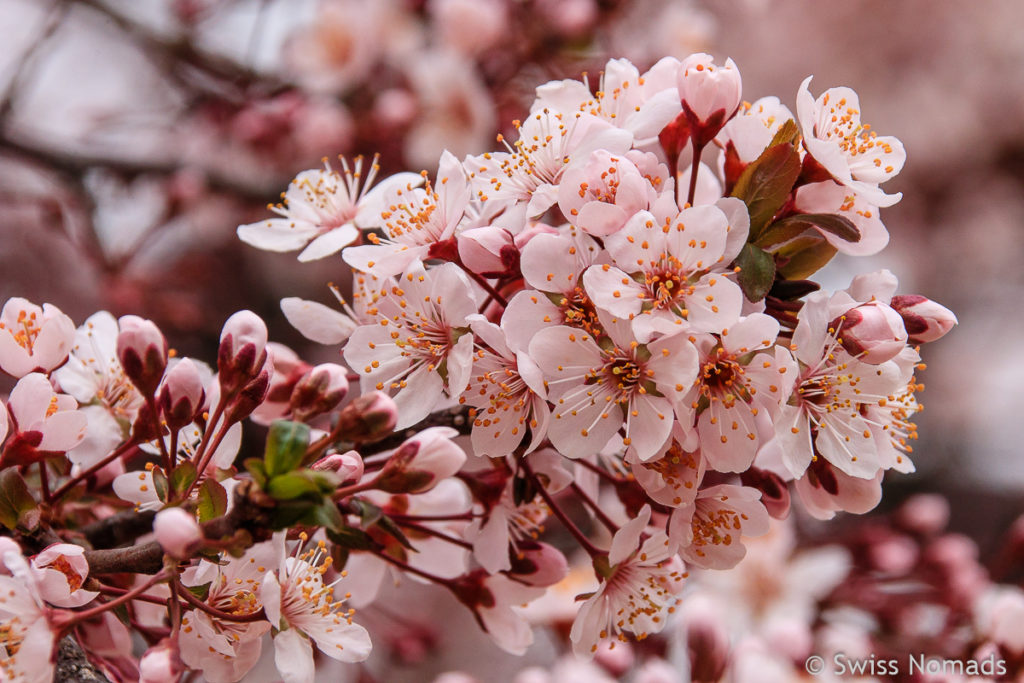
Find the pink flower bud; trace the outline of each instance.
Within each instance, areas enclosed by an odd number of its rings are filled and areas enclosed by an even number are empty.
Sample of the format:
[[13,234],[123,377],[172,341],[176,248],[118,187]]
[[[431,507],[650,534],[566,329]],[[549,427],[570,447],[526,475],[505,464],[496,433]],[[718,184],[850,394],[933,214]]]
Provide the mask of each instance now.
[[203,534],[194,515],[179,507],[171,507],[158,512],[154,520],[153,527],[157,541],[166,553],[179,560],[188,559],[203,539]]
[[346,368],[332,363],[325,363],[311,369],[295,385],[290,398],[290,407],[293,417],[300,421],[306,421],[334,409],[346,396],[349,387]]
[[185,669],[180,657],[179,649],[175,641],[169,638],[164,638],[155,645],[147,650],[139,661],[139,683],[170,683],[179,681]]
[[922,343],[933,342],[945,335],[958,321],[955,315],[947,308],[925,297],[918,295],[900,295],[892,298],[890,305],[902,316],[905,328],[909,336],[909,341],[913,343]]
[[192,422],[203,406],[205,395],[203,380],[195,363],[186,358],[176,363],[167,374],[159,399],[160,408],[169,427],[173,430],[180,429]]
[[393,399],[382,392],[376,391],[360,396],[349,403],[339,415],[339,432],[344,439],[355,442],[368,442],[385,435],[393,430],[398,418],[398,409]]
[[729,636],[709,600],[701,600],[687,609],[685,623],[685,635],[690,665],[691,678],[694,682],[709,683],[720,680],[728,661],[729,649]]
[[351,450],[343,454],[333,453],[312,464],[311,468],[315,470],[336,472],[342,480],[342,483],[356,483],[362,478],[364,471],[364,464],[362,458],[358,452]]
[[950,515],[950,508],[949,503],[943,496],[936,494],[918,494],[905,501],[895,514],[895,521],[903,528],[913,533],[929,536],[936,535],[945,529],[949,521]]
[[266,348],[268,355],[268,362],[273,369],[266,399],[251,415],[251,419],[258,424],[267,425],[278,419],[282,419],[289,414],[291,397],[297,383],[311,370],[312,366],[305,362],[290,348],[282,344],[269,342]]
[[513,237],[509,231],[496,226],[487,226],[463,231],[457,238],[459,256],[463,264],[474,272],[489,277],[497,277],[518,269],[519,251],[513,241]]
[[451,439],[458,435],[458,431],[449,427],[430,427],[404,442],[390,457],[377,480],[377,488],[390,493],[420,493],[430,490],[440,481],[455,474],[465,462],[466,455]]
[[557,235],[560,234],[558,230],[551,226],[540,222],[533,222],[520,232],[514,236],[513,243],[520,251],[525,247],[528,242],[538,235],[543,234]]
[[518,552],[513,555],[511,571],[517,579],[530,585],[545,587],[556,584],[568,575],[568,564],[564,555],[554,547],[544,543],[528,541],[521,541],[518,545]]
[[902,351],[907,342],[907,334],[901,317],[894,309],[878,301],[871,301],[851,309],[830,323],[830,328],[835,331],[836,337],[844,349],[859,360],[871,364],[879,364],[892,359]]
[[264,365],[267,357],[266,350],[268,335],[265,323],[254,312],[244,310],[235,313],[226,322],[222,331],[218,356],[218,368],[220,385],[225,396],[235,393],[257,376]]
[[741,101],[742,83],[739,71],[732,59],[728,59],[723,67],[715,65],[710,55],[700,53],[689,56],[680,63],[677,75],[677,87],[684,112],[691,123],[691,133],[700,147],[708,143],[736,112]]
[[118,356],[125,373],[144,396],[154,396],[161,380],[167,363],[168,351],[167,342],[158,327],[151,321],[132,315],[119,318],[119,332],[116,345]]

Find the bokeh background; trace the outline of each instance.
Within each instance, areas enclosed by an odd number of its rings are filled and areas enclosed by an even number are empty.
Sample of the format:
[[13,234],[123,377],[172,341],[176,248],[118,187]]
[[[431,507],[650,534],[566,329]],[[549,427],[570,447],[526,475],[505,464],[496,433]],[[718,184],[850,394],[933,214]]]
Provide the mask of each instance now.
[[627,57],[643,69],[664,56],[703,51],[738,62],[747,101],[774,93],[793,109],[798,84],[813,73],[814,91],[845,84],[859,91],[864,118],[877,132],[899,136],[909,153],[906,168],[886,189],[905,193],[901,203],[883,213],[892,238],[888,250],[864,261],[837,259],[819,277],[828,288],[844,287],[855,273],[888,267],[901,277],[901,293],[923,293],[956,311],[961,325],[927,350],[916,473],[887,481],[884,508],[920,490],[944,493],[953,507],[952,527],[978,540],[984,555],[1024,508],[1024,144],[1024,5],[1018,0],[846,0],[840,3],[800,0],[0,0],[0,299],[16,295],[56,304],[78,321],[101,309],[153,318],[182,352],[211,358],[222,320],[239,308],[253,308],[270,322],[273,338],[292,345],[312,361],[332,359],[335,351],[308,347],[285,322],[276,304],[284,295],[331,301],[326,282],[346,282],[340,257],[310,264],[246,247],[235,238],[235,227],[262,217],[294,175],[325,157],[379,154],[383,173],[434,168],[442,148],[461,156],[494,148],[494,136],[526,113],[537,83],[589,73],[594,82],[608,57]]

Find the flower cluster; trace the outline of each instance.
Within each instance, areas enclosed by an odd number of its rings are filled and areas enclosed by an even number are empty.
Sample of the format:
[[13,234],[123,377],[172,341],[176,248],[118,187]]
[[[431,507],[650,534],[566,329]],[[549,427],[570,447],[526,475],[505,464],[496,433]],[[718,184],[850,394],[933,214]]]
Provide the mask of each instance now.
[[[921,344],[941,338],[957,321],[950,311],[919,295],[897,295],[897,280],[887,271],[858,275],[846,290],[828,294],[809,278],[837,254],[875,254],[888,240],[878,212],[900,198],[879,188],[903,166],[903,146],[862,124],[856,93],[835,87],[814,98],[806,80],[797,95],[797,118],[775,97],[744,103],[738,66],[697,53],[685,59],[664,58],[644,73],[624,59],[610,61],[597,84],[570,80],[542,84],[530,112],[498,150],[460,159],[444,151],[435,175],[402,173],[374,182],[378,169],[358,161],[301,172],[270,219],[238,227],[239,238],[262,249],[299,252],[300,262],[339,255],[352,271],[352,295],[337,308],[296,298],[281,301],[283,314],[305,337],[338,348],[345,363],[309,364],[269,338],[266,324],[251,311],[238,311],[224,325],[214,367],[175,354],[154,322],[98,312],[78,328],[58,309],[11,298],[0,317],[0,369],[18,380],[0,415],[0,519],[41,569],[61,574],[35,581],[4,623],[18,639],[31,618],[49,637],[85,631],[123,604],[151,648],[138,664],[116,647],[102,658],[109,670],[141,670],[144,680],[174,680],[191,668],[212,681],[239,681],[253,668],[268,633],[284,680],[313,681],[314,649],[344,663],[367,659],[371,637],[352,615],[375,602],[388,576],[441,586],[466,607],[500,648],[522,654],[533,641],[526,608],[569,574],[565,550],[543,534],[555,518],[590,560],[593,590],[581,593],[568,638],[579,657],[662,631],[678,611],[689,571],[730,569],[744,558],[747,544],[797,504],[816,518],[874,508],[885,471],[910,472]],[[245,452],[245,422],[269,426],[263,454]],[[7,650],[10,667],[49,667],[50,658],[25,659],[20,642]],[[81,542],[80,555],[39,546],[40,539]]]

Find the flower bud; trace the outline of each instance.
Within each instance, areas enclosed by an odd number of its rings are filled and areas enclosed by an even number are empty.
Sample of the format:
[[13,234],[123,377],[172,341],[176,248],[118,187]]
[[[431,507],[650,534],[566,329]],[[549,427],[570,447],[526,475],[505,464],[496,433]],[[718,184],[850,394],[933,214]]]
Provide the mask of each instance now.
[[857,359],[870,364],[880,364],[892,359],[900,353],[906,345],[907,335],[902,319],[899,314],[889,306],[877,301],[871,301],[851,309],[831,322],[830,326],[843,348]]
[[267,366],[252,380],[243,386],[229,403],[225,413],[225,419],[230,424],[239,422],[249,416],[266,400],[269,391],[272,368]]
[[685,635],[688,654],[690,661],[690,671],[692,682],[709,683],[720,680],[728,661],[729,649],[729,636],[716,614],[716,611],[710,600],[695,600],[686,612],[685,625]]
[[520,541],[517,547],[518,552],[514,553],[512,560],[511,573],[515,574],[515,578],[530,585],[545,587],[556,584],[568,575],[568,564],[564,555],[554,547],[544,543],[529,541]]
[[958,321],[955,315],[947,308],[925,297],[918,295],[900,295],[892,298],[890,305],[902,316],[905,328],[910,342],[915,343],[922,343],[933,342],[945,335]]
[[145,397],[154,396],[161,380],[167,363],[168,347],[164,336],[153,322],[133,315],[129,315],[119,318],[119,333],[116,344],[117,354],[125,373]]
[[950,516],[950,504],[941,494],[917,494],[908,499],[901,506],[895,514],[895,521],[902,528],[913,533],[928,536],[933,536],[942,532],[947,526]]
[[691,124],[691,133],[701,147],[711,140],[737,111],[741,101],[742,83],[739,71],[732,59],[728,59],[723,67],[715,65],[711,56],[703,53],[698,53],[689,56],[680,63],[677,75],[677,87],[684,112]]
[[179,681],[185,669],[180,657],[179,647],[169,638],[164,638],[155,645],[147,650],[139,661],[139,683],[170,683]]
[[785,481],[777,474],[768,470],[763,470],[755,467],[751,467],[740,475],[741,483],[745,486],[757,489],[761,492],[761,500],[771,517],[778,519],[787,519],[791,503],[790,491]]
[[298,382],[312,369],[311,365],[305,362],[290,348],[282,344],[269,342],[266,347],[268,355],[268,367],[272,368],[270,383],[265,401],[252,413],[251,419],[258,424],[269,425],[276,420],[284,418],[289,414],[292,394]]
[[310,469],[322,471],[332,471],[338,474],[343,483],[356,483],[362,478],[364,471],[364,464],[362,458],[358,452],[351,450],[343,454],[335,453],[328,455],[312,464]]
[[404,442],[390,457],[377,480],[376,488],[391,493],[421,493],[432,489],[438,482],[455,474],[465,462],[466,455],[451,439],[458,435],[458,431],[449,427],[430,427]]
[[203,380],[195,363],[186,358],[175,364],[168,373],[159,396],[159,406],[166,422],[172,430],[180,429],[192,422],[203,406],[205,395]]
[[295,385],[290,398],[290,409],[295,420],[307,421],[337,407],[347,394],[349,386],[346,368],[332,363],[325,363],[311,369]]
[[374,440],[391,432],[397,422],[398,410],[394,400],[383,392],[375,391],[356,398],[343,409],[339,416],[339,432],[344,439],[354,442],[366,442]]
[[222,330],[218,358],[219,379],[223,395],[227,396],[236,392],[258,376],[267,358],[266,349],[268,334],[265,323],[254,312],[244,310],[235,313],[227,320]]
[[160,511],[156,516],[153,523],[153,528],[157,541],[166,553],[179,560],[187,559],[203,540],[203,534],[194,515],[179,507],[171,507]]
[[553,227],[547,224],[539,222],[532,222],[520,232],[514,236],[513,243],[517,249],[521,250],[536,236],[542,234],[559,235],[559,231]]
[[457,242],[460,259],[464,265],[472,271],[487,277],[497,277],[517,270],[520,255],[510,232],[497,226],[489,226],[466,230],[459,234]]

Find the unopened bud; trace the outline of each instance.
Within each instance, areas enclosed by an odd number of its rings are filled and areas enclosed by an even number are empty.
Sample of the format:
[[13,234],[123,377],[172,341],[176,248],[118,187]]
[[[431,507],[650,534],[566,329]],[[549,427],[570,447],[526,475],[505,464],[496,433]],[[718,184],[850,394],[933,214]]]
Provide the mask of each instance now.
[[533,222],[513,237],[513,244],[521,251],[536,235],[544,234],[557,235],[561,233],[555,228],[542,222]]
[[229,403],[228,407],[225,411],[225,418],[229,424],[239,422],[250,415],[265,401],[269,391],[271,372],[271,368],[267,366],[251,381],[243,386]]
[[459,255],[463,264],[472,271],[486,277],[498,277],[518,270],[520,251],[514,243],[513,237],[509,231],[494,225],[466,230],[459,234],[457,241]]
[[728,663],[729,645],[729,635],[716,616],[715,608],[710,601],[694,601],[686,613],[685,628],[687,650],[690,661],[690,677],[696,683],[712,683],[720,680]]
[[203,380],[196,365],[191,360],[186,358],[176,363],[168,373],[159,397],[159,406],[166,422],[172,430],[180,429],[192,422],[203,406],[205,395]]
[[179,507],[171,507],[160,511],[156,516],[153,523],[153,528],[157,541],[166,553],[179,560],[188,559],[203,539],[203,534],[194,515]]
[[761,492],[761,500],[771,517],[778,519],[786,519],[789,513],[791,502],[789,489],[785,481],[776,473],[754,467],[751,467],[740,475],[741,483],[745,486],[757,489]]
[[119,318],[119,333],[116,344],[117,354],[126,376],[131,380],[144,396],[154,397],[166,367],[168,354],[168,345],[163,335],[153,322],[133,315],[129,315]]
[[927,536],[933,536],[942,532],[947,526],[950,516],[950,506],[945,497],[937,494],[917,494],[906,500],[895,514],[895,520],[900,527],[910,532]]
[[358,452],[351,450],[343,454],[333,453],[317,461],[311,465],[311,469],[322,471],[332,471],[338,474],[343,483],[356,483],[362,478],[364,471],[364,464],[362,458]]
[[180,680],[185,668],[180,658],[179,649],[175,641],[170,638],[164,638],[155,645],[147,650],[139,661],[139,683],[173,683]]
[[528,541],[521,541],[513,555],[512,560],[511,573],[515,575],[515,579],[534,586],[546,587],[556,584],[568,575],[568,564],[564,554],[552,546],[544,543]]
[[872,301],[853,308],[831,322],[830,326],[843,348],[857,359],[870,364],[881,364],[897,356],[907,344],[907,334],[901,317],[892,307],[877,301]]
[[724,66],[715,65],[711,55],[700,53],[689,56],[680,63],[677,75],[677,87],[684,113],[689,121],[692,135],[699,146],[707,144],[736,112],[741,102],[742,84],[740,73],[732,59],[727,59]]
[[227,396],[239,390],[255,378],[263,367],[267,359],[266,349],[268,334],[266,326],[260,317],[247,309],[235,313],[226,321],[222,330],[218,355],[218,373],[223,395]]
[[438,482],[455,474],[465,462],[466,455],[451,439],[458,435],[458,431],[449,427],[430,427],[404,442],[389,458],[377,480],[376,488],[391,493],[421,493],[432,489]]
[[398,409],[393,399],[383,392],[375,391],[356,398],[343,409],[339,416],[339,432],[344,439],[354,442],[369,442],[392,432],[398,417]]
[[295,385],[290,398],[290,409],[295,420],[306,421],[334,409],[344,398],[348,391],[347,371],[343,366],[326,362],[311,369]]
[[900,295],[892,298],[891,305],[901,316],[910,342],[915,343],[924,343],[936,341],[950,331],[954,325],[959,324],[956,316],[947,308],[925,297],[918,295]]

